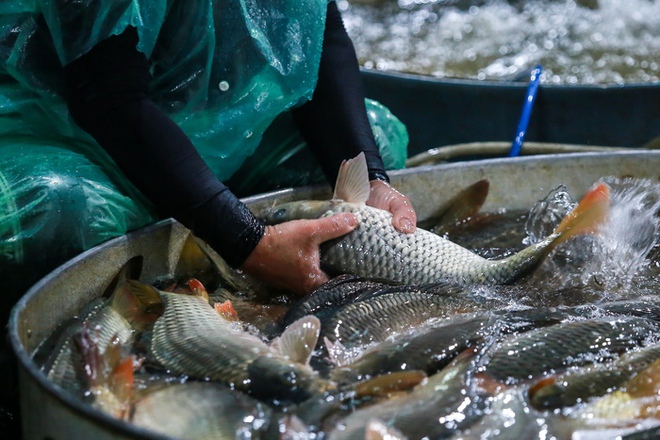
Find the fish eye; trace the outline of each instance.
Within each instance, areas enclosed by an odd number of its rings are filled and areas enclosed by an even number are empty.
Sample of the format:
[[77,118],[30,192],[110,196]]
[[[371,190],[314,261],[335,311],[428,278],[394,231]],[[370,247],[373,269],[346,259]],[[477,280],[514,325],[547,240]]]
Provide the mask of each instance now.
[[285,208],[281,208],[274,211],[271,217],[276,220],[281,219],[287,214],[287,209]]

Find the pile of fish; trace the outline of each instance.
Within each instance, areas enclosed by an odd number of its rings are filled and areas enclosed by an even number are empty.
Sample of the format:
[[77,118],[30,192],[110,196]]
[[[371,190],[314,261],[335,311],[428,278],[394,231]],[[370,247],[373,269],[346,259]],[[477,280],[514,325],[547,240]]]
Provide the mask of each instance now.
[[[303,212],[309,217],[344,211],[356,212],[361,225],[349,235],[324,247],[322,263],[335,277],[302,299],[271,290],[228,266],[206,244],[191,236],[184,247],[176,273],[149,282],[139,281],[139,262],[129,261],[106,292],[63,327],[42,369],[53,383],[104,413],[173,439],[529,439],[612,438],[660,430],[660,302],[654,294],[614,300],[575,295],[564,285],[538,296],[531,295],[530,280],[553,250],[563,243],[572,255],[592,242],[579,239],[600,229],[609,213],[610,185],[597,184],[548,237],[497,260],[485,258],[433,232],[421,229],[410,235],[393,233],[388,216],[364,205],[364,167],[356,160],[342,170],[334,198],[316,210],[291,205],[276,207],[265,218],[287,220]],[[647,258],[658,258],[657,229]]]

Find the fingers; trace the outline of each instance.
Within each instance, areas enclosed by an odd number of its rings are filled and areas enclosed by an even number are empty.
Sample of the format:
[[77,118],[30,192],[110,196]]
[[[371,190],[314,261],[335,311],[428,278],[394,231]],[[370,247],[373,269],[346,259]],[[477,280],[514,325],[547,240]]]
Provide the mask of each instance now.
[[355,214],[341,213],[326,218],[310,220],[298,220],[287,222],[277,225],[267,226],[265,235],[243,264],[242,268],[252,275],[261,279],[273,287],[283,288],[299,295],[307,294],[330,279],[320,268],[320,255],[319,246],[322,242],[337,238],[350,232],[359,224]]
[[316,244],[317,244],[343,236],[354,230],[358,224],[358,220],[355,214],[349,213],[339,213],[331,216],[309,221],[313,226],[312,235]]
[[405,197],[401,199],[397,199],[392,202],[390,210],[393,214],[392,225],[399,231],[405,233],[411,233],[415,232],[417,219],[416,214],[409,200]]
[[393,217],[392,222],[393,226],[399,231],[405,233],[413,233],[416,228],[417,218],[416,213],[409,199],[384,181],[370,181],[371,191],[369,199],[367,203],[371,206],[386,210],[392,213]]

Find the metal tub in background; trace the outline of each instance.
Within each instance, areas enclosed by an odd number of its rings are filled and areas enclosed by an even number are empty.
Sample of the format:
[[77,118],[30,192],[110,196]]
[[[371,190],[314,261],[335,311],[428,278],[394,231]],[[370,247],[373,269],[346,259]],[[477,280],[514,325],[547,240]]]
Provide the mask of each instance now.
[[[9,325],[11,343],[19,362],[22,425],[25,440],[116,439],[164,438],[112,418],[69,396],[48,380],[33,357],[60,325],[77,314],[83,305],[100,296],[126,262],[137,257],[142,259],[141,280],[148,282],[173,273],[182,247],[189,234],[188,230],[175,221],[167,220],[109,241],[80,255],[58,268],[33,286],[13,309]],[[594,182],[604,176],[627,176],[656,179],[660,177],[660,152],[621,151],[609,153],[586,153],[485,160],[429,166],[398,171],[391,174],[393,185],[411,197],[421,220],[427,219],[459,190],[481,179],[490,180],[490,193],[482,210],[486,212],[500,208],[527,209],[560,184],[564,184],[574,197],[582,196]],[[254,212],[275,202],[314,197],[328,197],[330,193],[327,186],[283,190],[244,199]]]

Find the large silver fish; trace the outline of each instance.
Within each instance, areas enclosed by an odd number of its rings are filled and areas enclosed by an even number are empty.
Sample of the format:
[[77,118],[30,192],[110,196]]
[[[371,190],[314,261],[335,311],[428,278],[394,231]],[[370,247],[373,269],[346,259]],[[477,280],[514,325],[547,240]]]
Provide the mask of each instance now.
[[587,193],[580,204],[568,215],[551,235],[511,256],[500,260],[488,260],[440,236],[419,228],[412,234],[400,233],[394,229],[390,212],[365,205],[370,191],[365,155],[361,154],[355,158],[342,163],[332,199],[324,201],[307,200],[287,203],[264,210],[260,215],[268,223],[273,224],[296,219],[309,219],[332,215],[341,212],[353,212],[360,222],[355,230],[343,237],[326,243],[322,247],[322,265],[328,272],[349,273],[364,277],[397,281],[407,284],[424,284],[446,280],[468,284],[505,284],[515,280],[531,270],[557,245],[575,235],[593,232],[606,217],[609,206],[609,187],[604,183],[600,183]]
[[161,297],[164,307],[163,314],[155,322],[149,350],[152,357],[161,365],[173,373],[199,379],[219,381],[237,389],[245,391],[259,398],[299,401],[304,400],[327,385],[307,363],[318,338],[320,323],[316,317],[302,318],[287,328],[274,345],[268,345],[261,338],[246,331],[241,326],[222,318],[204,297],[160,291],[150,285],[130,279],[127,283],[136,296],[147,298]]
[[545,328],[536,329],[517,335],[512,336],[487,352],[488,362],[484,370],[490,376],[504,383],[512,384],[573,366],[578,366],[596,362],[600,363],[609,361],[618,355],[640,346],[660,330],[658,323],[644,318],[634,317],[606,318],[565,322]]

